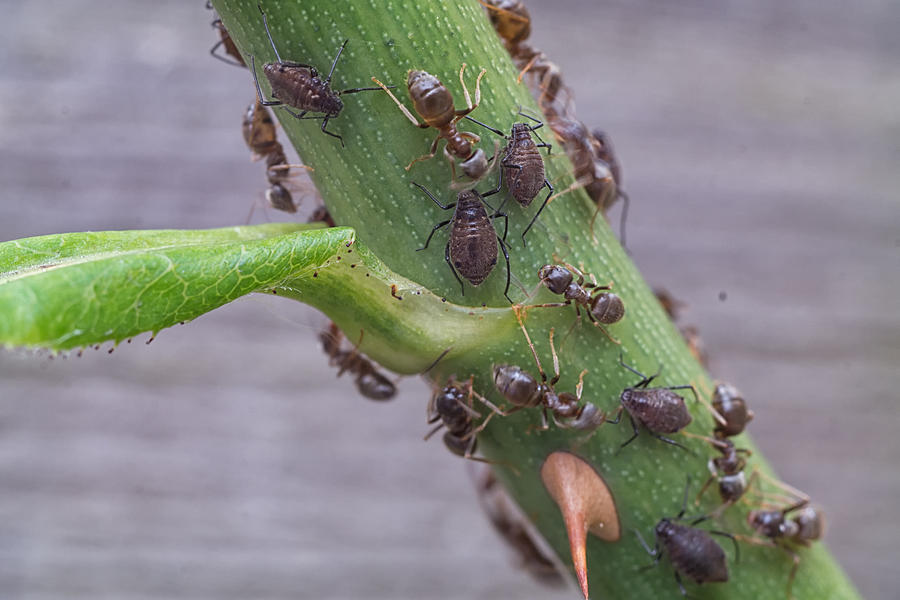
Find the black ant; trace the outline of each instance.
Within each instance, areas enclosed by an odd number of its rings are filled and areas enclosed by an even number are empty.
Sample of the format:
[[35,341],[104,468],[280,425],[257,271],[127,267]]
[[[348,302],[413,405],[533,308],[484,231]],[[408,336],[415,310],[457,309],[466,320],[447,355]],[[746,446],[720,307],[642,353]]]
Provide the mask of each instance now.
[[[216,18],[210,25],[219,31],[220,39],[210,49],[210,53],[214,58],[231,65],[246,68],[246,64],[240,52],[222,22],[221,18]],[[230,58],[216,51],[221,47]]]
[[[273,100],[266,100],[262,92],[255,67],[255,57],[251,55],[251,65],[259,101],[264,106],[280,106],[297,119],[322,119],[322,132],[339,140],[344,147],[342,136],[326,130],[329,120],[338,116],[343,108],[340,96],[364,91],[377,91],[378,87],[351,88],[336,92],[330,86],[332,76],[341,54],[349,40],[344,40],[335,57],[328,75],[325,79],[320,79],[317,69],[312,65],[290,61],[286,62],[281,59],[269,30],[266,16],[260,5],[257,5],[262,16],[265,29],[277,62],[267,63],[263,66],[263,72],[270,84]],[[308,112],[324,113],[324,116],[305,117]],[[302,111],[297,113],[287,107],[291,107]]]
[[557,393],[554,388],[560,377],[559,362],[553,341],[554,329],[550,331],[550,344],[554,368],[554,376],[548,380],[526,329],[520,319],[520,324],[539,371],[540,381],[519,366],[509,365],[498,365],[494,367],[493,372],[495,386],[500,394],[516,408],[512,410],[541,406],[542,410],[541,430],[549,427],[547,414],[549,410],[555,424],[561,428],[587,432],[592,432],[606,422],[606,415],[591,402],[579,407],[583,388],[583,378],[587,371],[581,371],[575,394],[565,392]]
[[242,125],[242,131],[245,142],[253,154],[253,160],[264,158],[266,162],[266,175],[270,186],[266,191],[265,195],[269,205],[276,209],[290,213],[297,213],[297,207],[290,192],[285,185],[291,177],[290,168],[312,169],[302,164],[289,164],[283,147],[277,139],[276,128],[270,112],[262,103],[256,100],[246,110]]
[[740,392],[732,385],[725,383],[718,383],[715,388],[711,404],[718,414],[722,415],[725,420],[725,424],[717,424],[715,431],[715,436],[720,439],[740,434],[754,417],[753,411],[749,410]]
[[489,216],[485,208],[484,197],[497,193],[500,188],[481,194],[474,190],[463,190],[458,193],[456,202],[444,205],[426,188],[416,182],[411,183],[426,193],[431,200],[443,210],[455,209],[452,217],[434,226],[421,250],[426,249],[435,232],[446,225],[451,224],[450,234],[445,249],[445,259],[461,287],[464,296],[464,287],[460,274],[475,287],[483,282],[497,263],[498,244],[504,255],[507,267],[507,277],[504,295],[512,303],[508,295],[510,280],[509,256],[505,240],[507,231],[505,226],[503,238],[498,235],[490,220],[502,217],[508,227],[507,215],[498,211]]
[[357,350],[362,340],[362,333],[356,347],[349,351],[341,349],[342,334],[336,324],[330,323],[329,327],[320,333],[319,338],[324,351],[329,357],[329,364],[339,367],[338,377],[347,371],[355,375],[355,383],[360,394],[372,400],[383,401],[391,399],[396,395],[396,388],[393,382],[378,371],[376,366],[371,361],[360,354]]
[[541,584],[552,587],[564,586],[565,580],[551,554],[543,549],[526,523],[526,517],[518,511],[512,501],[502,487],[491,469],[486,468],[483,474],[476,483],[476,487],[479,501],[491,524],[506,544],[516,555],[518,566],[526,571]]
[[670,434],[679,432],[692,422],[692,417],[686,406],[683,398],[674,392],[674,390],[691,390],[696,400],[705,406],[718,421],[725,422],[713,409],[700,399],[693,385],[687,385],[651,388],[647,386],[660,374],[662,368],[655,374],[648,377],[623,361],[620,353],[619,365],[642,378],[635,386],[625,388],[620,395],[620,406],[614,420],[607,421],[613,424],[618,424],[623,410],[627,411],[633,430],[633,435],[621,445],[619,451],[636,439],[639,434],[639,424],[643,425],[654,438],[691,452],[679,442],[660,434]]
[[452,178],[456,179],[454,158],[460,159],[463,172],[469,179],[478,180],[487,173],[489,165],[484,150],[474,148],[473,144],[480,141],[480,137],[474,133],[457,130],[457,122],[476,108],[480,102],[480,82],[487,70],[482,69],[476,80],[475,102],[473,106],[463,75],[467,64],[463,63],[459,75],[466,103],[466,109],[455,109],[452,95],[438,78],[423,70],[412,70],[408,72],[407,89],[415,109],[425,122],[421,124],[410,111],[377,78],[371,79],[388,93],[406,117],[416,126],[423,129],[433,127],[438,130],[438,134],[431,146],[429,153],[413,160],[405,167],[407,171],[417,162],[432,158],[436,153],[438,145],[441,139],[447,140],[443,155],[450,161]]
[[655,527],[655,546],[651,549],[645,541],[638,530],[633,530],[647,553],[654,557],[654,562],[644,568],[650,568],[658,564],[664,552],[668,556],[674,571],[674,576],[682,595],[687,596],[687,592],[682,582],[682,575],[698,584],[724,582],[729,580],[726,554],[720,545],[711,537],[710,533],[731,539],[735,549],[735,562],[739,562],[739,549],[736,538],[733,534],[715,530],[707,531],[693,527],[711,517],[701,516],[690,521],[690,525],[685,525],[677,522],[683,519],[686,511],[688,492],[690,482],[688,478],[681,510],[675,518],[662,518]]
[[557,307],[575,305],[576,315],[580,318],[579,306],[584,308],[592,324],[601,329],[608,338],[616,344],[621,343],[611,337],[603,326],[617,323],[625,316],[625,304],[618,295],[608,291],[612,285],[600,286],[594,282],[587,284],[583,273],[571,265],[548,265],[541,266],[538,273],[541,284],[547,287],[552,293],[564,296],[566,302],[558,303],[547,303],[527,306],[528,308]]
[[[510,135],[506,136],[503,132],[467,116],[467,119],[503,137],[507,140],[503,158],[500,163],[501,169],[501,177],[506,176],[508,189],[513,198],[523,207],[528,207],[542,188],[547,187],[549,191],[543,202],[521,235],[524,247],[525,236],[546,206],[554,188],[545,175],[544,161],[537,148],[546,147],[550,153],[551,145],[543,142],[536,132],[544,123],[520,111],[520,115],[535,121],[538,124],[533,126],[526,123],[513,123]],[[536,136],[541,143],[535,144],[532,134]]]
[[[445,445],[452,453],[471,460],[490,463],[491,461],[473,456],[477,446],[477,436],[487,425],[494,414],[507,415],[482,396],[474,392],[471,378],[466,384],[461,384],[451,378],[447,385],[431,397],[427,408],[428,424],[440,423],[424,437],[426,441],[443,427],[447,430],[443,437]],[[480,419],[482,415],[472,408],[472,399],[473,395],[492,411],[479,426],[474,426],[473,419]]]
[[743,448],[736,448],[732,441],[707,438],[703,437],[722,455],[709,459],[708,466],[710,476],[701,488],[697,495],[697,502],[713,481],[717,481],[718,485],[719,495],[723,503],[712,515],[716,516],[742,498],[757,476],[757,471],[754,471],[749,480],[745,475],[744,471],[746,464],[745,456],[753,455],[750,450]]

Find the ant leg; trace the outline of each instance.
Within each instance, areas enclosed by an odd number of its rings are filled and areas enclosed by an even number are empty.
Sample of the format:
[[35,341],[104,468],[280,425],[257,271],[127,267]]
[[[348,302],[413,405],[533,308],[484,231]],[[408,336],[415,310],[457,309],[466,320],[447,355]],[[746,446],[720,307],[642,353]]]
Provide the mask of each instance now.
[[458,110],[455,111],[456,117],[455,122],[471,112],[480,104],[480,83],[487,70],[483,68],[479,74],[476,80],[475,103],[473,104],[464,80],[463,75],[465,69],[467,65],[463,62],[460,72],[460,81],[462,86],[467,108]]
[[494,413],[501,416],[508,416],[513,412],[511,411],[505,412],[484,397],[473,390],[471,390],[472,394],[480,401],[486,406]]
[[532,354],[541,377],[542,381],[546,382],[547,378],[533,344],[521,318],[520,309],[514,305],[513,309],[517,319],[525,337]]
[[245,67],[246,65],[240,63],[236,60],[219,54],[220,53],[215,52],[225,43],[224,40],[218,40],[210,49],[210,54],[215,58],[227,64],[239,67]]
[[521,84],[522,79],[526,73],[530,70],[540,57],[540,53],[537,53],[525,66],[520,72],[516,80],[517,84]]
[[[442,428],[443,428],[445,424],[441,423],[435,427],[424,436],[423,439],[425,441],[429,440],[434,434]],[[441,418],[438,416],[436,416],[436,420],[437,419]],[[432,422],[434,421],[429,421]]]
[[416,251],[421,251],[427,249],[428,246],[434,234],[437,230],[450,223],[453,219],[449,219],[434,226],[427,239],[425,245],[417,249]]
[[622,246],[627,250],[626,235],[626,221],[630,203],[630,199],[628,195],[620,190],[619,189],[618,194],[622,199],[623,203],[622,212],[620,218],[620,241]]
[[343,140],[341,136],[328,131],[326,127],[329,121],[329,117],[326,116],[323,121],[321,128],[322,132],[328,135],[336,138],[341,142],[342,148],[345,147]]
[[[617,450],[615,454],[618,455],[624,447],[628,445],[636,439],[639,435],[639,429],[633,417],[629,414],[628,416],[631,423],[633,430],[633,434],[630,438],[620,445],[619,450]],[[616,418],[618,419],[619,414]]]
[[452,263],[450,255],[450,245],[449,240],[445,248],[445,260],[453,273],[455,277],[461,286],[461,295],[465,296],[464,295],[464,285],[462,281]]
[[326,88],[330,82],[337,63],[340,57],[342,52],[347,44],[349,40],[345,39],[338,51],[334,59],[330,70],[328,75],[324,81]]
[[412,114],[393,94],[387,86],[374,77],[371,77],[372,81],[376,83],[380,88],[384,90],[397,105],[403,114],[416,126],[420,128],[428,128],[430,125],[419,123],[418,121]]
[[[430,152],[429,153],[416,158],[411,161],[404,169],[408,171],[412,166],[414,164],[421,161],[429,160],[435,156],[437,147],[441,137],[440,133],[435,139],[431,146]],[[445,155],[446,153],[446,147],[445,149]]]
[[433,202],[438,205],[441,209],[446,210],[452,209],[456,206],[456,202],[446,205],[442,204],[439,200],[437,200],[434,196],[428,189],[421,185],[415,182],[410,182],[414,185],[426,193]]
[[255,57],[251,54],[251,71],[253,74],[259,102],[264,106],[279,106],[283,104],[280,100],[266,100],[263,95],[255,67]]
[[524,247],[526,245],[525,236],[530,229],[536,221],[539,216],[544,209],[546,207],[553,192],[553,187],[545,177],[544,182],[545,186],[549,188],[548,193],[544,201],[538,210],[533,217],[531,221],[521,235]]
[[549,384],[551,387],[557,383],[560,377],[559,361],[557,352],[556,352],[553,340],[555,330],[551,327],[549,334],[549,340],[554,370],[554,377],[550,380]]
[[800,556],[792,550],[784,546],[781,547],[792,557],[793,563],[789,576],[786,590],[787,598],[790,600],[792,597],[792,587],[800,562]]
[[584,376],[588,373],[588,369],[584,369],[579,375],[578,383],[576,386],[576,400],[580,401],[582,397],[583,389],[583,382]]

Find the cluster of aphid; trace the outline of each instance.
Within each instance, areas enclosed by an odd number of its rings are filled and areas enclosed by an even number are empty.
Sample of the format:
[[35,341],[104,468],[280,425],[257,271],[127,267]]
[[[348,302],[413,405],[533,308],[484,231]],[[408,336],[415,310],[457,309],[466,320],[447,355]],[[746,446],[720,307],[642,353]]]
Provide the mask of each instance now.
[[[520,317],[530,309],[573,305],[579,320],[582,312],[615,344],[605,327],[621,320],[625,313],[623,299],[570,265],[547,264],[538,271],[539,284],[564,301],[513,307],[535,360],[538,377],[517,365],[496,365],[493,369],[494,388],[513,407],[506,412],[473,390],[473,379],[461,382],[453,377],[430,398],[427,423],[435,425],[425,438],[444,428],[444,443],[455,455],[489,463],[475,456],[477,437],[495,415],[504,416],[523,409],[541,407],[541,430],[554,426],[593,435],[604,423],[618,424],[626,412],[633,434],[620,444],[619,452],[638,437],[642,428],[660,441],[688,450],[671,436],[682,432],[693,419],[679,390],[687,390],[714,415],[713,437],[702,437],[719,454],[708,461],[710,475],[697,499],[716,481],[722,503],[713,513],[685,521],[689,483],[680,514],[657,522],[653,549],[636,531],[641,544],[657,561],[668,554],[681,592],[686,595],[681,576],[700,583],[728,581],[727,555],[709,533],[731,538],[737,559],[737,540],[782,547],[795,561],[788,580],[788,596],[800,560],[794,548],[820,538],[825,527],[821,511],[811,506],[808,497],[778,482],[773,483],[790,496],[776,495],[777,505],[764,500],[748,514],[748,523],[758,537],[698,529],[695,525],[715,517],[744,498],[754,483],[768,477],[755,469],[748,479],[744,473],[749,450],[735,447],[730,438],[742,432],[753,416],[734,387],[718,384],[710,406],[701,399],[693,385],[650,387],[659,372],[648,377],[619,358],[619,365],[641,379],[621,392],[616,410],[607,412],[590,402],[581,403],[584,370],[573,393],[555,391],[561,375],[552,332],[549,339],[555,374],[548,378]],[[451,165],[452,188],[461,188],[455,202],[444,204],[425,187],[413,182],[442,210],[454,210],[452,217],[435,225],[420,250],[426,249],[437,230],[451,225],[444,257],[465,293],[463,279],[477,287],[492,272],[502,249],[507,265],[505,296],[509,299],[508,215],[503,211],[506,199],[495,209],[484,199],[500,192],[505,178],[510,197],[527,208],[545,187],[549,190],[521,235],[522,241],[554,194],[538,148],[551,149],[536,132],[544,123],[519,111],[530,122],[514,123],[510,135],[468,116],[480,103],[481,70],[476,80],[474,104],[464,83],[465,63],[458,72],[467,107],[457,110],[451,93],[437,78],[423,70],[410,70],[406,87],[420,121],[375,77],[376,86],[334,91],[329,84],[347,40],[341,46],[325,78],[310,64],[282,60],[270,33],[265,13],[259,8],[276,61],[262,66],[273,98],[264,98],[252,55],[250,62],[258,98],[249,108],[244,121],[244,138],[256,157],[266,159],[269,203],[282,210],[297,211],[285,184],[292,166],[288,163],[266,106],[279,106],[297,119],[321,119],[321,131],[343,143],[343,138],[326,127],[343,109],[342,95],[383,89],[415,126],[438,131],[429,153],[412,160],[405,168],[433,157],[444,139],[444,155]],[[556,66],[543,53],[524,42],[530,34],[530,16],[520,0],[481,0],[496,30],[538,100],[538,104],[575,167],[575,183],[558,195],[583,186],[600,211],[605,211],[619,198],[624,198],[623,224],[628,198],[620,189],[621,170],[606,136],[573,118],[572,96]],[[319,337],[332,365],[352,373],[361,394],[376,401],[393,398],[396,386],[355,349],[342,350],[340,330],[332,323]],[[555,581],[551,563],[525,532],[493,499],[495,480],[486,479],[479,489],[492,523],[521,556],[523,564],[536,568],[546,581]],[[497,142],[491,159],[476,145],[481,137],[456,127],[464,117],[504,139],[503,151]],[[247,66],[220,22],[214,22],[222,38],[211,51],[218,58],[240,66]],[[482,194],[472,187],[499,161],[499,184]],[[676,304],[667,295],[659,298],[674,320]],[[456,179],[456,161],[469,183],[460,185]],[[503,236],[496,231],[493,221],[504,219]],[[483,416],[474,406],[475,399],[489,411]],[[216,54],[222,47],[228,56]]]

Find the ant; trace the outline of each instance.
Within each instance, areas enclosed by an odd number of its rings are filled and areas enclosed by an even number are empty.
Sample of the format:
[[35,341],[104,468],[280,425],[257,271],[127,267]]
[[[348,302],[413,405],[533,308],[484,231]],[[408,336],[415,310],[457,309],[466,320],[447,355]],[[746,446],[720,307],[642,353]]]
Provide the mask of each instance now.
[[697,502],[714,480],[718,482],[719,495],[723,503],[712,515],[715,517],[742,498],[758,475],[755,469],[748,482],[744,472],[746,464],[745,456],[751,456],[753,452],[744,448],[736,448],[731,440],[714,439],[702,437],[720,452],[721,456],[711,458],[708,462],[709,477],[703,485],[697,495]]
[[297,207],[290,192],[285,185],[290,177],[290,169],[295,168],[312,169],[304,165],[288,163],[284,149],[277,139],[276,128],[270,112],[259,100],[255,100],[246,110],[242,125],[242,131],[245,142],[252,153],[253,160],[266,159],[266,174],[270,187],[264,192],[269,205],[276,209],[290,213],[297,213]]
[[[708,356],[702,339],[696,326],[692,325],[686,325],[677,327],[693,357],[704,367],[708,367]],[[654,288],[653,292],[663,309],[669,317],[672,322],[677,325],[681,310],[687,306],[685,303],[677,299],[669,292],[663,288]],[[721,415],[721,410],[718,409]]]
[[[583,273],[571,265],[548,265],[541,266],[539,271],[540,285],[546,286],[552,293],[564,296],[566,302],[556,303],[547,303],[529,306],[528,308],[553,307],[567,306],[574,304],[577,316],[580,320],[580,307],[584,308],[592,324],[597,327],[614,343],[619,344],[619,340],[613,339],[603,326],[617,323],[624,317],[625,311],[624,303],[618,295],[607,291],[611,289],[611,285],[599,286],[594,282],[585,284],[585,278]],[[576,282],[574,272],[578,277]]]
[[[440,423],[424,437],[426,441],[443,427],[447,429],[443,437],[446,447],[453,453],[464,458],[481,462],[489,463],[493,461],[472,456],[477,448],[477,436],[487,425],[494,414],[507,415],[485,398],[475,392],[472,386],[472,378],[465,384],[461,384],[451,378],[446,386],[432,396],[427,407],[428,424]],[[481,418],[481,414],[472,408],[472,399],[473,395],[492,411],[479,426],[474,427],[473,420]]]
[[612,152],[612,147],[608,137],[601,132],[602,140],[594,137],[583,123],[574,119],[559,117],[550,119],[549,124],[551,128],[561,141],[566,152],[574,166],[575,181],[567,188],[551,196],[551,200],[582,187],[597,207],[588,225],[593,233],[595,220],[601,211],[605,213],[620,197],[623,202],[623,208],[620,220],[620,239],[626,244],[626,231],[625,227],[630,200],[627,194],[619,188],[617,174],[621,175],[621,169]]
[[495,530],[516,555],[518,565],[525,570],[540,583],[552,587],[564,586],[565,580],[555,562],[534,536],[531,530],[526,524],[526,518],[515,507],[512,501],[499,483],[492,470],[486,468],[476,485],[479,502]]
[[341,350],[342,333],[334,322],[318,335],[324,351],[328,356],[330,365],[339,367],[338,378],[347,370],[355,375],[355,383],[360,394],[372,400],[383,401],[392,399],[396,394],[396,388],[393,382],[379,372],[374,363],[357,352],[362,339],[362,331],[358,343],[351,351]]
[[653,562],[644,569],[657,566],[664,552],[668,556],[674,570],[674,576],[682,595],[687,596],[687,592],[682,582],[682,575],[698,584],[724,582],[729,580],[726,555],[721,546],[711,537],[710,533],[732,539],[735,551],[735,562],[739,562],[739,549],[735,535],[725,532],[714,530],[707,531],[693,527],[711,517],[703,516],[691,520],[689,525],[678,523],[685,517],[690,479],[688,478],[681,510],[674,518],[664,517],[655,526],[655,546],[651,549],[645,541],[638,530],[634,531],[645,551],[655,558]]
[[[568,87],[564,85],[559,67],[549,61],[545,53],[524,42],[530,36],[530,13],[520,0],[478,0],[488,11],[488,16],[514,62],[521,71],[518,78],[518,82],[528,73],[534,76],[540,94],[536,94],[540,108],[550,118],[569,112],[572,95]],[[565,92],[567,98],[562,111],[556,105],[561,91]]]
[[[750,527],[766,539],[761,539],[754,537],[741,536],[742,540],[758,545],[765,545],[779,547],[791,557],[793,564],[789,575],[786,592],[788,598],[792,598],[792,587],[800,562],[800,557],[795,550],[797,546],[808,547],[811,543],[824,537],[825,519],[822,509],[809,504],[809,497],[795,490],[791,490],[799,499],[789,506],[776,510],[753,510],[748,514],[747,521]],[[783,488],[787,487],[783,484],[779,484]]]
[[[215,58],[223,62],[234,66],[246,68],[246,64],[242,56],[220,18],[216,18],[210,25],[219,31],[220,39],[210,49],[210,54]],[[221,47],[230,58],[216,51]]]
[[754,417],[753,411],[749,410],[739,391],[732,385],[725,383],[718,383],[715,388],[712,400],[712,405],[716,412],[724,417],[725,424],[717,424],[715,431],[715,437],[721,439],[740,434]]
[[[483,282],[497,263],[498,244],[504,255],[507,267],[506,285],[504,295],[512,303],[508,293],[510,285],[510,275],[509,256],[505,240],[508,226],[507,214],[496,211],[490,216],[486,212],[484,198],[499,192],[500,187],[482,195],[474,190],[463,190],[458,193],[456,202],[444,206],[427,188],[417,183],[411,183],[427,194],[430,199],[443,210],[455,209],[452,217],[434,226],[425,243],[418,251],[426,250],[435,232],[446,225],[451,225],[448,241],[445,247],[445,259],[461,287],[464,296],[464,286],[460,274],[475,287]],[[504,236],[500,239],[490,220],[500,217],[505,219]]]
[[[515,407],[513,411],[525,408],[542,406],[541,430],[549,429],[547,413],[551,413],[553,421],[560,428],[592,432],[606,422],[606,415],[591,402],[579,407],[583,389],[583,378],[587,371],[581,371],[575,394],[565,392],[557,393],[554,388],[560,377],[559,362],[553,341],[554,329],[550,330],[550,344],[554,368],[554,377],[548,380],[526,329],[520,318],[519,322],[536,363],[540,376],[540,381],[520,367],[512,365],[498,365],[494,367],[493,372],[495,386],[500,394]],[[516,311],[517,319],[520,314]]]
[[[467,116],[465,118],[505,138],[507,142],[501,164],[501,179],[506,173],[508,190],[514,199],[523,207],[527,207],[544,187],[548,188],[548,193],[540,207],[522,233],[523,246],[525,246],[525,236],[546,206],[554,190],[553,186],[546,177],[543,159],[538,151],[538,147],[545,147],[550,154],[551,145],[543,142],[536,130],[542,127],[544,123],[520,111],[518,114],[534,121],[538,125],[529,125],[525,123],[513,123],[510,135],[506,136],[503,132]],[[533,133],[541,143],[535,144],[531,136]]]
[[455,180],[455,158],[460,159],[463,172],[469,179],[478,180],[488,172],[488,161],[483,150],[474,148],[473,144],[480,141],[480,137],[474,133],[457,130],[456,123],[475,109],[480,104],[480,82],[487,70],[482,69],[476,80],[475,102],[473,106],[463,75],[467,64],[463,63],[459,75],[466,103],[466,109],[455,109],[452,95],[437,77],[423,70],[412,70],[408,71],[407,88],[415,109],[425,122],[421,124],[410,111],[375,77],[371,79],[391,97],[406,117],[416,126],[423,129],[433,127],[438,130],[438,134],[431,146],[429,153],[413,160],[404,168],[408,171],[416,162],[430,159],[435,155],[441,138],[446,140],[444,154],[451,167],[451,176]]
[[692,417],[687,408],[683,398],[673,391],[682,389],[691,390],[696,400],[705,406],[718,421],[724,422],[721,416],[700,399],[693,385],[687,385],[651,388],[647,386],[660,374],[662,367],[653,375],[648,377],[623,361],[621,352],[619,358],[619,365],[642,378],[635,386],[625,387],[620,396],[620,404],[615,419],[607,421],[612,424],[618,424],[623,410],[627,411],[633,430],[633,435],[621,445],[617,453],[639,436],[639,424],[643,425],[654,438],[690,452],[688,448],[676,441],[660,434],[670,434],[679,432],[692,422]]
[[[263,67],[263,72],[270,84],[273,100],[266,100],[263,95],[255,67],[255,57],[251,54],[251,67],[259,101],[264,106],[280,106],[297,119],[322,119],[321,132],[336,138],[344,145],[342,137],[326,129],[329,120],[338,116],[343,108],[340,96],[364,91],[377,91],[377,87],[352,88],[336,92],[330,87],[331,79],[340,56],[349,40],[345,39],[335,57],[328,75],[325,79],[320,79],[319,74],[314,66],[303,63],[282,60],[275,45],[267,24],[267,17],[259,4],[258,6],[268,38],[276,58],[275,63],[266,63]],[[305,117],[308,112],[323,113],[324,116]],[[302,111],[297,113],[287,107],[291,107]]]

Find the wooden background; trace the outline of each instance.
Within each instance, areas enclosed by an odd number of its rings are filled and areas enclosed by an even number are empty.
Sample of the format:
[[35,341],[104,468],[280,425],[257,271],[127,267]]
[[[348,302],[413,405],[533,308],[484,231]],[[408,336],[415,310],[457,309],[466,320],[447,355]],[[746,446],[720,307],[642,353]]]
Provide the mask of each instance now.
[[[611,132],[624,166],[625,182],[634,202],[628,233],[634,257],[652,284],[665,286],[690,305],[684,320],[699,326],[712,356],[712,373],[739,385],[758,414],[751,431],[781,474],[824,506],[829,518],[828,543],[867,598],[896,598],[900,444],[897,390],[900,383],[900,202],[900,4],[886,0],[863,0],[852,5],[823,0],[534,2],[534,42],[559,64],[576,93],[580,118]],[[359,398],[349,380],[334,380],[313,338],[325,319],[297,304],[270,297],[246,299],[143,342],[65,360],[14,352],[0,352],[0,597],[12,599],[101,598],[385,598],[577,597],[577,591],[547,593],[515,569],[476,505],[465,466],[437,442],[422,443],[428,388],[417,379],[404,380],[398,400],[383,406]],[[250,163],[238,129],[242,112],[253,95],[248,72],[215,62],[205,53],[215,39],[203,1],[117,2],[3,1],[0,43],[0,240],[64,231],[140,228],[208,228],[242,223],[263,188],[262,165]]]

